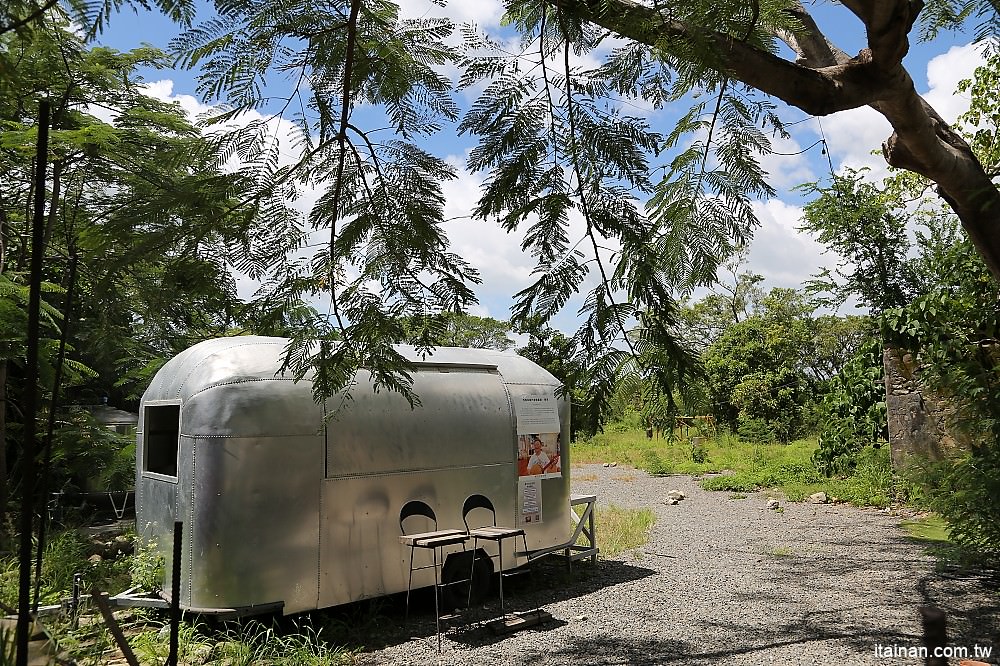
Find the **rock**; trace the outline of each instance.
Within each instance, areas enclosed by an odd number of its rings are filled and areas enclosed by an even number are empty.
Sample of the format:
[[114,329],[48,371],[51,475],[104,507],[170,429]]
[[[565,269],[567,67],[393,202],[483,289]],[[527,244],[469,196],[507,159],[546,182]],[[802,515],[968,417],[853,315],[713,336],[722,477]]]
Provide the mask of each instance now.
[[824,504],[828,502],[828,495],[824,492],[820,491],[812,494],[808,497],[807,502],[815,504]]
[[131,554],[133,551],[133,544],[132,540],[123,536],[116,537],[110,545],[109,552],[115,557]]
[[767,505],[767,509],[772,510],[777,510],[780,506],[779,502],[776,498],[768,498]]

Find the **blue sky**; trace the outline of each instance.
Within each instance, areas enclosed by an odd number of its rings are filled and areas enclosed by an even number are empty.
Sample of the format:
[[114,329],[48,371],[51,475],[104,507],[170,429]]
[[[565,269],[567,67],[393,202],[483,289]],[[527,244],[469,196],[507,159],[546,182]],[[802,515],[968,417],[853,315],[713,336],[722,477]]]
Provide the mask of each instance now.
[[[792,127],[793,139],[775,141],[775,150],[781,153],[798,153],[825,136],[830,153],[828,162],[819,145],[798,155],[774,155],[763,160],[779,195],[756,206],[762,224],[750,249],[749,269],[765,275],[765,286],[797,287],[823,266],[835,266],[839,259],[825,254],[814,241],[796,231],[801,213],[801,196],[791,189],[800,183],[828,178],[830,162],[834,169],[869,167],[876,178],[887,172],[882,158],[871,154],[891,132],[886,122],[872,109],[857,109],[816,120],[793,108],[782,114],[785,122],[802,121]],[[512,294],[528,284],[533,261],[520,251],[520,236],[507,234],[493,223],[466,219],[478,196],[481,176],[463,171],[458,179],[446,184],[448,227],[454,250],[478,267],[485,281],[476,291],[482,304],[473,313],[507,318]],[[968,78],[980,59],[968,35],[948,33],[929,43],[912,43],[906,63],[918,89],[946,120],[952,121],[967,107],[968,101],[955,93],[955,86],[961,78]],[[97,42],[123,51],[146,43],[165,48],[180,28],[158,14],[128,12],[115,17]],[[457,22],[472,21],[488,31],[503,35],[499,22],[502,12],[500,0],[453,1],[443,10],[425,0],[403,0],[404,15],[446,14]],[[853,55],[865,44],[860,23],[837,3],[822,2],[809,5],[821,28],[840,48]],[[194,114],[206,107],[197,98],[194,72],[165,70],[144,72],[153,95],[177,101]],[[435,150],[461,168],[472,140],[447,129],[433,137]],[[668,133],[676,116],[687,109],[642,110],[655,130]],[[574,331],[576,305],[572,301],[554,323],[563,330]],[[241,279],[241,294],[250,295],[254,285]],[[307,192],[301,205],[304,209],[314,197]]]

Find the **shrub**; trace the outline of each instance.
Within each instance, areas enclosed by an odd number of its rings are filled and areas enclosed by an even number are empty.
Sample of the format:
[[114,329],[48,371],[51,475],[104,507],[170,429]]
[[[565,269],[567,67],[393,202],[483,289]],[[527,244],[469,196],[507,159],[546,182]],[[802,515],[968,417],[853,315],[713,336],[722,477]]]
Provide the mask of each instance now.
[[745,418],[741,416],[738,423],[737,434],[742,441],[753,444],[770,444],[775,442],[775,432],[773,427],[766,421],[762,419],[749,417]]
[[692,443],[691,448],[691,457],[693,462],[700,464],[707,463],[709,458],[707,448],[700,442],[698,443]]
[[827,477],[837,473],[851,473],[858,463],[857,455],[866,446],[880,446],[888,440],[887,421],[883,375],[882,349],[879,341],[872,339],[864,344],[856,355],[846,363],[841,371],[831,382],[831,389],[824,397],[820,407],[819,448],[813,456],[814,463]]
[[662,459],[656,451],[652,450],[647,450],[643,452],[642,462],[639,467],[654,476],[664,476],[673,473],[673,467],[669,462]]

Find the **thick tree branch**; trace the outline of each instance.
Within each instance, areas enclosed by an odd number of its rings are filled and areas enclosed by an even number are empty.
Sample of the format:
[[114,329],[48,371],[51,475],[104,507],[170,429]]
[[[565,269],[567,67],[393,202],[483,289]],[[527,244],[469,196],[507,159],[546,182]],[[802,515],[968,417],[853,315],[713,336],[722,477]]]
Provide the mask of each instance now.
[[959,216],[968,235],[995,277],[1000,278],[1000,193],[965,141],[919,96],[902,60],[909,48],[908,35],[922,6],[921,0],[843,0],[843,4],[861,20],[867,32],[868,46],[851,59],[830,45],[801,4],[791,10],[805,29],[804,34],[781,35],[799,56],[798,62],[790,62],[761,50],[746,41],[700,26],[690,26],[666,18],[653,7],[647,7],[634,0],[543,0],[585,20],[674,56],[685,57],[685,52],[671,53],[672,46],[695,35],[715,43],[715,66],[726,75],[816,116],[868,105],[887,118],[895,132],[882,146],[889,165],[910,170],[938,183],[939,192]]
[[803,25],[803,30],[794,33],[790,32],[782,32],[776,36],[787,44],[798,56],[796,63],[803,66],[812,68],[825,67],[847,63],[851,57],[831,43],[823,34],[809,12],[805,10],[801,3],[797,3],[787,12]]
[[815,115],[824,115],[869,104],[874,101],[889,82],[880,80],[884,74],[872,65],[870,54],[863,53],[845,62],[816,69],[785,60],[733,36],[708,30],[703,26],[690,26],[678,21],[662,20],[658,12],[633,0],[545,0],[550,4],[563,7],[583,19],[602,26],[625,37],[647,44],[669,54],[673,43],[690,39],[694,35],[713,41],[719,65],[727,75]]
[[25,26],[39,18],[46,12],[58,4],[59,0],[47,0],[45,4],[37,8],[28,15],[5,26],[0,26],[0,35],[16,30]]

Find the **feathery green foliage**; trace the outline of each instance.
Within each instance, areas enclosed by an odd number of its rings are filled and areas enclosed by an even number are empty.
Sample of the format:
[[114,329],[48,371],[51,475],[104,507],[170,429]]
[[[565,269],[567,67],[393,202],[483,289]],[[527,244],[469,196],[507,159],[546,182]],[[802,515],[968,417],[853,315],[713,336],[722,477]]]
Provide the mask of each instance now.
[[[242,204],[260,207],[261,202],[288,197],[300,185],[318,186],[322,194],[307,216],[314,237],[324,237],[314,255],[258,266],[265,285],[258,297],[265,310],[293,310],[305,297],[331,297],[330,310],[294,332],[285,361],[297,377],[311,376],[318,399],[350,387],[355,369],[363,366],[372,372],[376,387],[400,392],[413,402],[406,360],[389,346],[404,337],[400,321],[468,307],[476,298],[469,285],[479,282],[478,272],[447,248],[442,183],[456,176],[453,167],[421,146],[420,141],[457,117],[450,82],[437,71],[456,55],[446,41],[454,26],[442,19],[400,19],[398,7],[392,2],[219,2],[218,15],[179,37],[172,46],[183,65],[202,67],[200,91],[206,99],[225,102],[206,122],[223,123],[260,108],[274,108],[276,101],[264,98],[264,85],[281,76],[295,82],[269,118],[217,134],[217,144],[224,154],[237,155],[258,187]],[[389,128],[360,126],[353,111],[364,104],[383,109]],[[287,137],[274,135],[278,117],[291,122]],[[289,145],[300,153],[290,164],[280,156]],[[417,342],[424,350],[432,346],[429,339]]]

